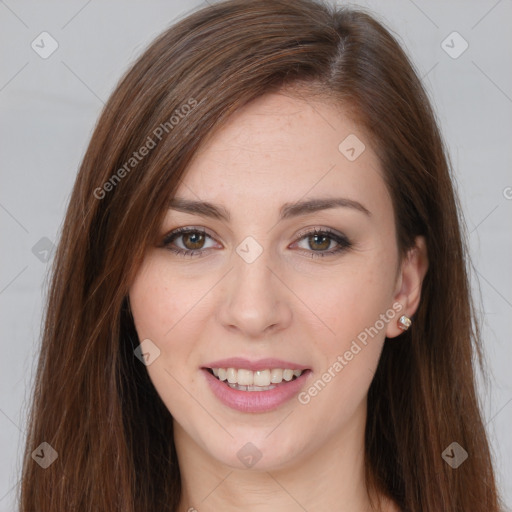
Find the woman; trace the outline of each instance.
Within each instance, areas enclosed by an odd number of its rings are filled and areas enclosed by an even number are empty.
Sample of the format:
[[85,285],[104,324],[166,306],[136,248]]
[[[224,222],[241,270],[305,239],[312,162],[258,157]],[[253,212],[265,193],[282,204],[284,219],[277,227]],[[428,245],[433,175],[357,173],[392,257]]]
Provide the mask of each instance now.
[[232,0],[207,7],[189,16],[160,36],[123,78],[101,115],[75,184],[56,257],[23,470],[20,510],[135,511],[299,510],[382,511],[496,511],[500,509],[489,449],[476,395],[471,356],[480,351],[478,331],[474,324],[456,203],[445,152],[428,99],[408,59],[388,31],[367,14],[343,8],[334,9],[311,1]]

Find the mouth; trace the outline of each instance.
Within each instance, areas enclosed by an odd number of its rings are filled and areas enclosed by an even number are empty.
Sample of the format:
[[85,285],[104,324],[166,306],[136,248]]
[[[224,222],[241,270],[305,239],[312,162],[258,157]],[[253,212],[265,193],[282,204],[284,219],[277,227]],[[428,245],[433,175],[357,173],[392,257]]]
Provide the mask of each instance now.
[[276,388],[287,384],[297,379],[310,370],[306,369],[282,368],[270,368],[253,371],[248,369],[228,367],[227,368],[217,367],[212,368],[203,368],[210,374],[229,388],[240,391],[257,392],[269,391]]
[[312,369],[296,362],[273,358],[254,360],[241,357],[233,357],[210,362],[200,368],[205,378],[209,389],[219,402],[230,408],[243,413],[263,413],[270,412],[284,406],[306,386],[312,374]]

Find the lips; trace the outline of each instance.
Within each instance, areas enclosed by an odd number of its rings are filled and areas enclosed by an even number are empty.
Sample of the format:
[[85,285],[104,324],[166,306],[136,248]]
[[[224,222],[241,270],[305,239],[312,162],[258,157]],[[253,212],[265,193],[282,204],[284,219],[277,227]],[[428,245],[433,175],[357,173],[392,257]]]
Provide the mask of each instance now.
[[272,358],[258,359],[260,360],[253,361],[243,358],[235,357],[237,358],[231,358],[214,361],[204,365],[203,368],[230,368],[245,369],[255,371],[260,370],[280,368],[285,369],[291,369],[306,370],[308,367],[299,363]]
[[201,369],[211,390],[218,400],[229,407],[242,412],[265,412],[273,410],[279,407],[299,393],[312,371],[305,366],[294,362],[272,359],[263,359],[256,361],[252,361],[242,358],[230,358],[209,363]]

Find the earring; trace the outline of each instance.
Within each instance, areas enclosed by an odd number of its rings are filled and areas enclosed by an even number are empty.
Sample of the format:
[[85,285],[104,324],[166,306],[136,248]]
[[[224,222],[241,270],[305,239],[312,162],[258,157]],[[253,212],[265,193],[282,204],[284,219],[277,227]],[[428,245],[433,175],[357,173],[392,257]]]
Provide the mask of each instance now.
[[412,321],[411,320],[408,316],[404,315],[403,315],[399,318],[398,323],[398,327],[403,331],[404,331],[408,330],[411,325]]

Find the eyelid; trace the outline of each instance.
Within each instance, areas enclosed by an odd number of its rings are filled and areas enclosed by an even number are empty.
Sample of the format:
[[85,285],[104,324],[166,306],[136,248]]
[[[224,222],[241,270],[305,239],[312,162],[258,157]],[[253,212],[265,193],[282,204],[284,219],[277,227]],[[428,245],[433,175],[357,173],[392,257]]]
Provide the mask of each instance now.
[[336,236],[343,239],[349,240],[345,234],[341,232],[328,227],[314,226],[309,226],[306,228],[302,228],[296,235],[297,239],[300,239],[308,235],[312,235],[316,233],[325,233]]
[[[216,236],[211,233],[213,232],[202,226],[197,226],[191,225],[177,228],[170,230],[163,238],[163,244],[169,243],[171,239],[181,234],[185,234],[191,232],[199,232],[207,235],[217,241]],[[301,229],[295,236],[295,242],[301,239],[305,236],[314,234],[320,232],[335,235],[348,241],[348,237],[343,233],[328,227],[310,226]]]
[[340,255],[353,247],[353,242],[343,233],[331,228],[323,227],[319,227],[309,227],[302,230],[296,235],[296,239],[292,244],[292,246],[299,244],[303,240],[315,235],[325,235],[337,244],[337,248],[324,251],[313,251],[305,249],[299,247],[298,249],[312,257],[324,257]]
[[[306,253],[310,253],[311,257],[320,256],[328,256],[337,254],[349,249],[353,245],[350,239],[343,233],[328,227],[310,226],[301,229],[294,237],[294,240],[291,245],[297,244],[308,236],[313,236],[316,234],[322,234],[327,235],[340,247],[326,251],[312,251],[300,248],[299,251]],[[218,243],[216,236],[212,235],[207,228],[194,226],[183,226],[172,230],[164,236],[161,246],[166,248],[171,245],[175,238],[188,233],[201,233],[205,235],[209,238]],[[206,255],[213,247],[201,249],[193,250],[177,248],[173,249],[168,249],[183,256]]]
[[217,242],[216,236],[213,235],[207,228],[195,226],[185,226],[170,230],[167,234],[165,234],[163,238],[162,245],[164,246],[171,243],[172,239],[184,234],[198,232],[204,234],[213,239]]

